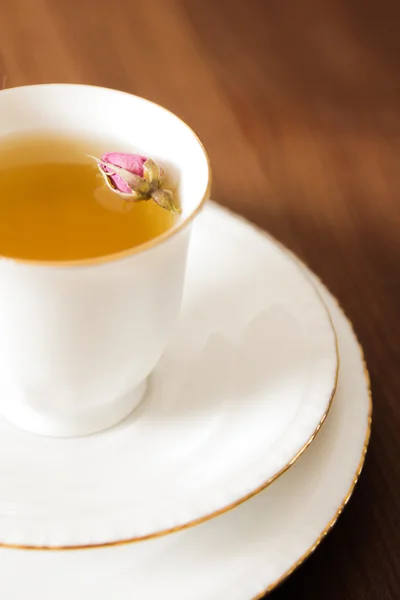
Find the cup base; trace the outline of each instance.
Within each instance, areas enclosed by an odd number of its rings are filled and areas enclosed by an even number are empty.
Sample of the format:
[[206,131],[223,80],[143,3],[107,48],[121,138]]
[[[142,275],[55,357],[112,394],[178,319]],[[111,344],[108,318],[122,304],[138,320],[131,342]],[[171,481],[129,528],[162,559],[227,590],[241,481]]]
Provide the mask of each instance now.
[[2,416],[8,421],[17,427],[38,435],[64,438],[85,436],[103,431],[117,424],[128,416],[138,405],[142,400],[145,394],[148,380],[144,380],[141,384],[124,396],[101,407],[97,407],[84,415],[80,415],[69,419],[55,417],[37,411],[28,406],[14,405],[10,404],[3,412]]

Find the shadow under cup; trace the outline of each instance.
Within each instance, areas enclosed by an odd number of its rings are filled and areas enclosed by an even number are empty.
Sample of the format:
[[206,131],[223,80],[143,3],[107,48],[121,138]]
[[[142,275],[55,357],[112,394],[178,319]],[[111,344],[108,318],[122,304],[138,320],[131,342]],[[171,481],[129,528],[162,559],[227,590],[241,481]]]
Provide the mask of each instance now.
[[153,103],[132,95],[108,89],[77,85],[51,84],[8,89],[0,92],[0,136],[40,131],[92,137],[100,134],[129,143],[157,161],[170,165],[177,173],[182,212],[176,225],[162,235],[123,253],[79,261],[50,263],[0,258],[0,402],[2,415],[16,425],[39,434],[64,437],[90,434],[112,426],[128,415],[142,399],[146,388],[146,379],[156,365],[164,350],[178,318],[182,296],[191,224],[210,193],[211,175],[208,157],[202,145],[190,128],[172,113]]

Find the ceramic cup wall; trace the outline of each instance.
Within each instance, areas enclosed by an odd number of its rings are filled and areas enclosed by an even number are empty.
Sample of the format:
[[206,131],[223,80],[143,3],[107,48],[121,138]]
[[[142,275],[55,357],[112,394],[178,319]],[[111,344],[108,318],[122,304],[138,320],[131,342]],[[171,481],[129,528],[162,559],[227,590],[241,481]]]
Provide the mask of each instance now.
[[210,170],[207,155],[194,133],[178,118],[163,108],[138,97],[112,90],[87,86],[54,84],[14,88],[0,92],[0,135],[41,130],[107,136],[133,145],[155,159],[166,162],[178,173],[182,213],[176,226],[162,236],[129,251],[112,256],[68,263],[41,263],[0,258],[0,399],[2,415],[16,425],[40,434],[56,436],[73,436],[89,434],[111,426],[125,417],[141,400],[145,392],[147,378],[162,355],[179,314],[192,220],[210,194]]

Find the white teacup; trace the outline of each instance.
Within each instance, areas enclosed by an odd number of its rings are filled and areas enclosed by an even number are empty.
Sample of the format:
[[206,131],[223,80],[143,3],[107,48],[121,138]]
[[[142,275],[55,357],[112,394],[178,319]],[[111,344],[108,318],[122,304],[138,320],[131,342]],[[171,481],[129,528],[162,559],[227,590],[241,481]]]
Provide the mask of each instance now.
[[211,175],[207,154],[193,131],[176,116],[156,104],[123,92],[89,86],[54,84],[14,88],[0,91],[0,136],[12,133],[46,130],[93,135],[100,132],[134,145],[149,156],[172,165],[179,174],[179,191],[182,207],[179,221],[171,230],[147,243],[117,255],[66,263],[48,263],[0,258],[0,403],[3,416],[16,425],[39,434],[55,436],[74,436],[90,434],[111,426],[126,417],[142,399],[146,388],[146,380],[162,355],[178,318],[182,295],[191,224],[209,195]]

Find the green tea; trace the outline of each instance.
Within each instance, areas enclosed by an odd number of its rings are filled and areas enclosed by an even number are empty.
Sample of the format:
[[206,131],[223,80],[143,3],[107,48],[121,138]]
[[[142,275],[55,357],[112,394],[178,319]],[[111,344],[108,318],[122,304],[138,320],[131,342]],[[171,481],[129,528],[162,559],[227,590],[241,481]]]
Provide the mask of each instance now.
[[96,163],[90,155],[100,156],[104,152],[120,150],[112,146],[86,140],[46,134],[25,134],[0,138],[0,256],[32,260],[57,261],[72,261],[100,257],[124,251],[144,243],[164,233],[175,224],[177,216],[151,200],[133,201],[124,197],[107,187]]

